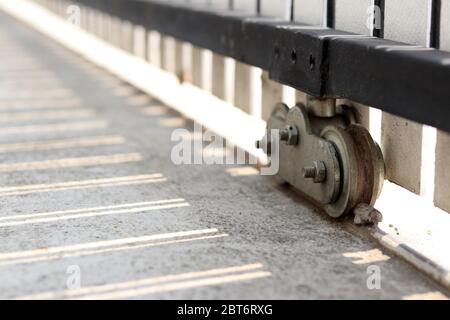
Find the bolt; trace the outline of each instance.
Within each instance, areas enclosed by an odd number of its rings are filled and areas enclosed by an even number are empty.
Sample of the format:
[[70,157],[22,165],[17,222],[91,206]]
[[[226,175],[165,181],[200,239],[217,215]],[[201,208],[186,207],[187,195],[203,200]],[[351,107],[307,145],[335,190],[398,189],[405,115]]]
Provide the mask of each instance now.
[[255,147],[258,149],[262,149],[267,155],[271,155],[271,138],[267,132],[266,134],[261,141],[259,140],[255,142]]
[[316,176],[316,168],[312,166],[308,167],[304,167],[303,170],[303,174],[304,178],[315,178]]
[[314,183],[322,183],[325,181],[326,177],[326,170],[325,163],[322,161],[314,161],[312,166],[308,166],[303,168],[303,177],[309,179],[313,179]]
[[295,126],[289,125],[284,128],[285,129],[280,130],[280,134],[279,132],[281,142],[282,141],[285,141],[287,145],[297,145],[298,143],[298,130]]
[[282,130],[280,130],[280,140],[283,141],[288,141],[289,137],[289,130],[286,128]]

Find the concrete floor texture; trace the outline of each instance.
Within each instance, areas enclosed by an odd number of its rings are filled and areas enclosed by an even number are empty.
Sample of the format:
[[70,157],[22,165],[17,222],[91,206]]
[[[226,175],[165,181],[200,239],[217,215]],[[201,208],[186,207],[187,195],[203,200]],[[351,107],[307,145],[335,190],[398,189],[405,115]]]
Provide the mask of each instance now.
[[[261,176],[252,167],[223,165],[175,165],[171,160],[171,152],[176,143],[171,140],[171,134],[178,127],[192,128],[192,124],[159,103],[7,16],[0,15],[0,298],[59,299],[63,298],[114,299],[398,299],[428,295],[446,297],[440,288],[404,261],[383,251],[372,242],[353,235],[296,196],[274,178]],[[379,282],[373,282],[374,271],[379,275]]]

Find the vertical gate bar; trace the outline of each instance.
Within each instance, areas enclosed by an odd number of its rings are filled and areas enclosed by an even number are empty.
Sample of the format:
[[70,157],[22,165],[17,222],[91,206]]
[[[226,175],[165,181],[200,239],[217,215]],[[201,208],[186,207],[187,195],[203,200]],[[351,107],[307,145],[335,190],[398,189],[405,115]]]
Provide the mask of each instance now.
[[[328,17],[332,16],[333,20],[331,25],[337,29],[366,35],[374,35],[376,32],[376,22],[382,27],[383,21],[383,7],[375,7],[382,2],[375,0],[333,0],[328,6],[329,10],[333,9],[334,13],[328,12]],[[365,127],[369,130],[374,140],[380,143],[381,139],[381,111],[376,109],[353,101],[345,100],[339,100],[338,103],[348,104],[354,107],[357,113],[357,120]],[[330,18],[328,18],[328,23],[330,27]],[[382,28],[378,33],[382,34]],[[379,17],[376,16],[378,12]]]
[[83,30],[85,30],[86,26],[85,8],[85,7],[81,5],[79,5],[80,9],[80,28]]
[[323,27],[327,26],[327,0],[294,0],[293,7],[294,8],[293,15],[293,20],[300,23],[314,26]]
[[176,59],[175,53],[176,51],[176,43],[174,38],[169,36],[161,35],[161,55],[160,53],[161,61],[161,67],[162,69],[171,73],[175,73]]
[[326,26],[330,28],[335,28],[335,1],[337,0],[327,0],[326,15]]
[[373,31],[372,35],[376,37],[383,38],[384,37],[384,33],[385,11],[385,0],[374,0],[374,16]]
[[347,31],[366,35],[371,34],[371,29],[372,23],[368,24],[369,14],[368,16],[367,11],[374,5],[374,0],[334,0],[334,27],[339,30],[343,30]]
[[438,9],[440,14],[439,23],[439,48],[442,50],[450,51],[450,1],[440,1],[439,9]]
[[185,42],[177,41],[177,64],[176,68],[178,76],[181,82],[192,82],[192,44]]
[[174,68],[175,73],[180,80],[180,82],[184,82],[186,79],[185,74],[183,71],[183,47],[184,43],[181,41],[177,39],[175,39],[175,61]]
[[[159,40],[159,54],[156,55],[159,59],[159,67],[162,69],[171,73],[176,73],[176,52],[177,48],[176,44],[176,40],[172,37],[160,33],[156,33],[159,35],[154,38],[154,40]],[[169,0],[170,2],[174,2],[173,0]]]
[[92,11],[92,31],[91,31],[93,35],[97,37],[99,33],[98,18],[99,14],[98,10],[93,9],[95,10]]
[[[276,103],[283,102],[292,107],[295,103],[295,90],[291,88],[270,80],[267,72],[263,72],[262,79],[262,116],[263,120],[268,120],[271,114],[273,108]],[[282,0],[278,1],[266,0],[260,0],[260,14],[264,16],[271,16],[280,18],[289,21],[292,17],[292,0]]]
[[92,34],[94,34],[94,10],[91,8],[89,8],[87,12],[88,24],[88,29],[87,31]]
[[[233,88],[227,85],[230,80],[233,80],[228,78],[232,76],[229,69],[233,67],[231,60],[224,57],[224,56],[214,53],[212,53],[212,80],[211,89],[213,94],[219,98],[231,102],[232,100],[233,92],[230,92]],[[230,10],[231,0],[210,0],[209,5],[212,9],[217,10]]]
[[[176,68],[176,54],[177,48],[176,39],[170,36],[165,35],[161,33],[160,44],[160,67],[164,70],[169,72],[175,74],[177,73]],[[178,2],[175,0],[165,0],[171,2]]]
[[[434,48],[439,48],[440,46],[440,35],[441,27],[440,29],[441,9],[442,5],[441,4],[442,0],[432,0],[431,7],[431,33],[430,46]],[[444,2],[448,3],[449,2],[444,0]]]
[[[328,23],[328,17],[333,15],[329,13],[329,0],[294,0],[293,5],[293,20],[300,23],[320,27],[326,27]],[[300,91],[296,91],[296,102],[306,103],[306,94]]]
[[103,20],[102,15],[103,17],[103,13],[102,12],[97,10],[96,19],[97,28],[96,32],[97,36],[101,39],[103,38],[103,27],[104,27],[102,22]]
[[[375,141],[381,146],[381,138],[382,116],[382,111],[378,109],[370,107],[365,106],[360,104],[356,104],[358,109],[361,114],[363,109],[366,114],[366,125]],[[368,10],[369,17],[372,21],[371,34],[376,37],[384,37],[385,10],[385,0],[373,0],[372,10]]]
[[[211,87],[210,75],[211,71],[212,55],[211,51],[200,48],[194,46],[192,50],[192,83],[197,86],[205,90],[210,91]],[[201,6],[205,7],[209,1],[207,0],[190,0],[191,5]]]
[[[384,112],[382,118],[382,148],[385,154],[386,174],[388,179],[417,194],[427,193],[424,187],[430,187],[428,182],[430,173],[425,171],[435,164],[426,161],[428,154],[424,151],[432,148],[424,139],[429,140],[432,130],[417,123]],[[431,10],[431,0],[385,0],[385,13],[384,38],[424,46],[429,46],[430,42]],[[435,176],[434,171],[430,174]]]
[[[256,67],[251,66],[235,60],[234,79],[234,105],[240,109],[254,116],[259,119],[261,115],[262,85],[261,78],[262,74],[262,70]],[[233,5],[233,10],[240,11],[252,15],[256,15],[258,12],[259,4],[259,0],[234,0]]]
[[55,3],[55,12],[57,16],[62,17],[62,3],[58,0]]
[[65,14],[64,9],[64,3],[62,1],[58,0],[57,5],[58,3],[58,10],[57,12],[59,17],[64,18]]
[[[450,172],[449,168],[450,160],[450,134],[442,131],[438,130],[437,135],[436,153],[435,174],[435,186],[434,201],[435,205],[449,212],[450,212]],[[435,5],[439,6],[438,11],[440,13],[439,18],[439,23],[436,27],[440,30],[436,32],[440,34],[439,48],[442,50],[450,51],[450,1],[440,1]]]
[[201,87],[202,85],[202,49],[198,47],[194,46],[193,48],[192,55],[192,60],[193,58],[192,65],[192,83],[196,86]]
[[[177,76],[181,82],[192,82],[192,46],[191,44],[175,38],[175,54],[174,71]],[[181,4],[185,4],[189,3],[189,0],[175,0]]]
[[146,55],[147,45],[145,28],[142,26],[138,25],[134,27],[133,42],[133,54],[142,59],[145,59]]
[[133,53],[133,46],[134,48],[133,40],[134,32],[134,28],[133,24],[129,21],[123,19],[121,27],[122,31],[122,49],[130,53]]
[[110,17],[109,28],[110,26],[110,37],[109,41],[111,45],[116,46],[117,46],[117,40],[118,36],[117,29],[117,17],[116,17],[112,15]]
[[450,172],[449,168],[450,158],[450,134],[442,131],[438,131],[437,134],[436,152],[435,177],[435,183],[434,202],[436,206],[441,208],[450,213]]
[[148,45],[147,52],[147,59],[149,63],[156,67],[161,67],[161,52],[160,48],[161,44],[161,36],[159,32],[151,30],[149,30],[147,34],[148,39],[147,41]]
[[110,15],[106,13],[104,13],[103,16],[103,30],[104,32],[103,37],[104,41],[109,42],[110,42],[111,34]]
[[225,100],[225,58],[221,55],[212,52],[212,79],[211,90],[214,95],[223,100]]

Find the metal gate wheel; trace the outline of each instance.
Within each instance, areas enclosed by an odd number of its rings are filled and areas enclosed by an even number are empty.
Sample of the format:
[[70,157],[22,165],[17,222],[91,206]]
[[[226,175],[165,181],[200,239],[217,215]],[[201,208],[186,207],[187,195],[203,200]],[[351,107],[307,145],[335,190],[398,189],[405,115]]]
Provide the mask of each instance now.
[[[299,104],[290,109],[284,104],[280,103],[275,106],[267,125],[266,135],[257,145],[263,149],[268,155],[273,157],[274,142],[279,148],[279,161],[280,169],[278,175],[287,182],[318,204],[331,217],[338,218],[350,212],[360,204],[373,205],[380,194],[384,180],[385,169],[383,157],[380,148],[372,138],[368,130],[353,121],[349,121],[348,108],[338,108],[346,113],[337,113],[332,117],[321,117],[309,112],[307,106]],[[276,142],[271,134],[273,129],[280,130],[281,134]]]

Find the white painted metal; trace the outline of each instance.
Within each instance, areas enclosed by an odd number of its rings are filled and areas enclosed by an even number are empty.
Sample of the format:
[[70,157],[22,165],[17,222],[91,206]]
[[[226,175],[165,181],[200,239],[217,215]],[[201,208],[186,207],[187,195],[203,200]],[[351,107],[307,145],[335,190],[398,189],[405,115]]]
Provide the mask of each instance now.
[[[293,15],[294,21],[304,24],[321,27],[325,27],[327,23],[327,0],[295,0],[293,5],[294,9]],[[306,103],[306,94],[300,91],[296,91],[295,99],[297,103]]]
[[327,10],[327,0],[294,0],[294,20],[305,24],[317,26],[325,26],[327,21],[326,22]]
[[209,0],[208,3],[208,5],[215,9],[227,10],[230,9],[230,0]]
[[270,16],[277,17],[283,19],[290,20],[291,18],[292,0],[260,0],[260,14],[266,16]]
[[371,34],[371,19],[373,0],[335,0],[335,25],[336,29],[363,34]]
[[233,0],[232,6],[233,4],[233,10],[238,11],[254,14],[255,13],[257,13],[257,0]]
[[441,16],[440,23],[441,21],[440,28],[441,32],[440,33],[440,48],[443,50],[450,51],[450,1],[448,0],[443,0],[445,1],[441,1]]
[[161,67],[161,53],[160,49],[161,43],[161,36],[158,32],[150,30],[147,34],[147,41],[148,45],[147,52],[147,59],[149,63],[156,67]]
[[[262,81],[261,80],[262,70],[258,68],[236,61],[234,75],[235,75],[234,88],[234,105],[246,112],[249,113],[259,119],[261,118]],[[247,13],[251,15],[257,15],[257,0],[233,0],[233,10]]]
[[[373,25],[374,0],[335,0],[335,8],[334,12],[335,20],[335,28],[341,30],[366,35],[372,34],[374,26]],[[352,105],[355,109],[357,113],[357,118],[360,123],[370,130],[371,134],[375,141],[380,142],[381,138],[381,111],[352,101],[345,101],[339,101],[339,103],[344,103]]]
[[[202,49],[197,47],[193,47],[192,52],[192,80],[193,84],[207,91],[211,91],[212,64],[212,51]],[[210,0],[188,0],[187,3],[197,6],[202,7],[207,7]]]
[[172,73],[175,73],[176,67],[176,42],[174,38],[169,36],[162,36],[161,41],[161,67],[165,70]]
[[[234,86],[230,85],[234,82],[234,63],[232,59],[226,58],[221,55],[213,53],[212,56],[212,78],[211,89],[213,94],[219,98],[226,101],[232,102],[234,94]],[[210,0],[208,4],[210,8],[220,10],[230,10],[230,0]]]
[[146,32],[144,27],[140,26],[136,26],[134,29],[133,39],[133,53],[137,56],[143,59],[145,59],[146,55],[146,45],[147,47],[146,40]]
[[[450,160],[450,134],[438,131],[437,136],[435,172],[435,190],[434,201],[435,205],[449,212],[450,212],[450,172],[449,168]],[[447,0],[442,1],[440,25],[440,49],[443,50],[450,51],[450,1]]]
[[[295,103],[296,95],[294,89],[272,81],[268,77],[268,75],[265,71],[262,76],[262,117],[265,121],[270,117],[271,111],[276,103],[283,102],[292,107]],[[292,0],[281,0],[277,1],[273,0],[261,0],[260,5],[260,15],[276,17],[285,20],[291,20],[292,4]]]
[[450,212],[450,172],[449,168],[450,158],[450,134],[438,130],[437,136],[436,153],[436,162],[435,166],[436,170],[435,179],[435,188],[434,201],[435,205],[449,212]]
[[[387,175],[388,179],[416,193],[432,198],[434,186],[434,152],[436,136],[435,130],[429,127],[391,115],[383,112],[382,123],[382,148],[385,155]],[[428,47],[431,21],[431,0],[385,0],[385,38],[424,46]]]
[[430,28],[431,0],[385,0],[385,21],[384,34],[385,38],[417,45],[427,46],[429,42]]

